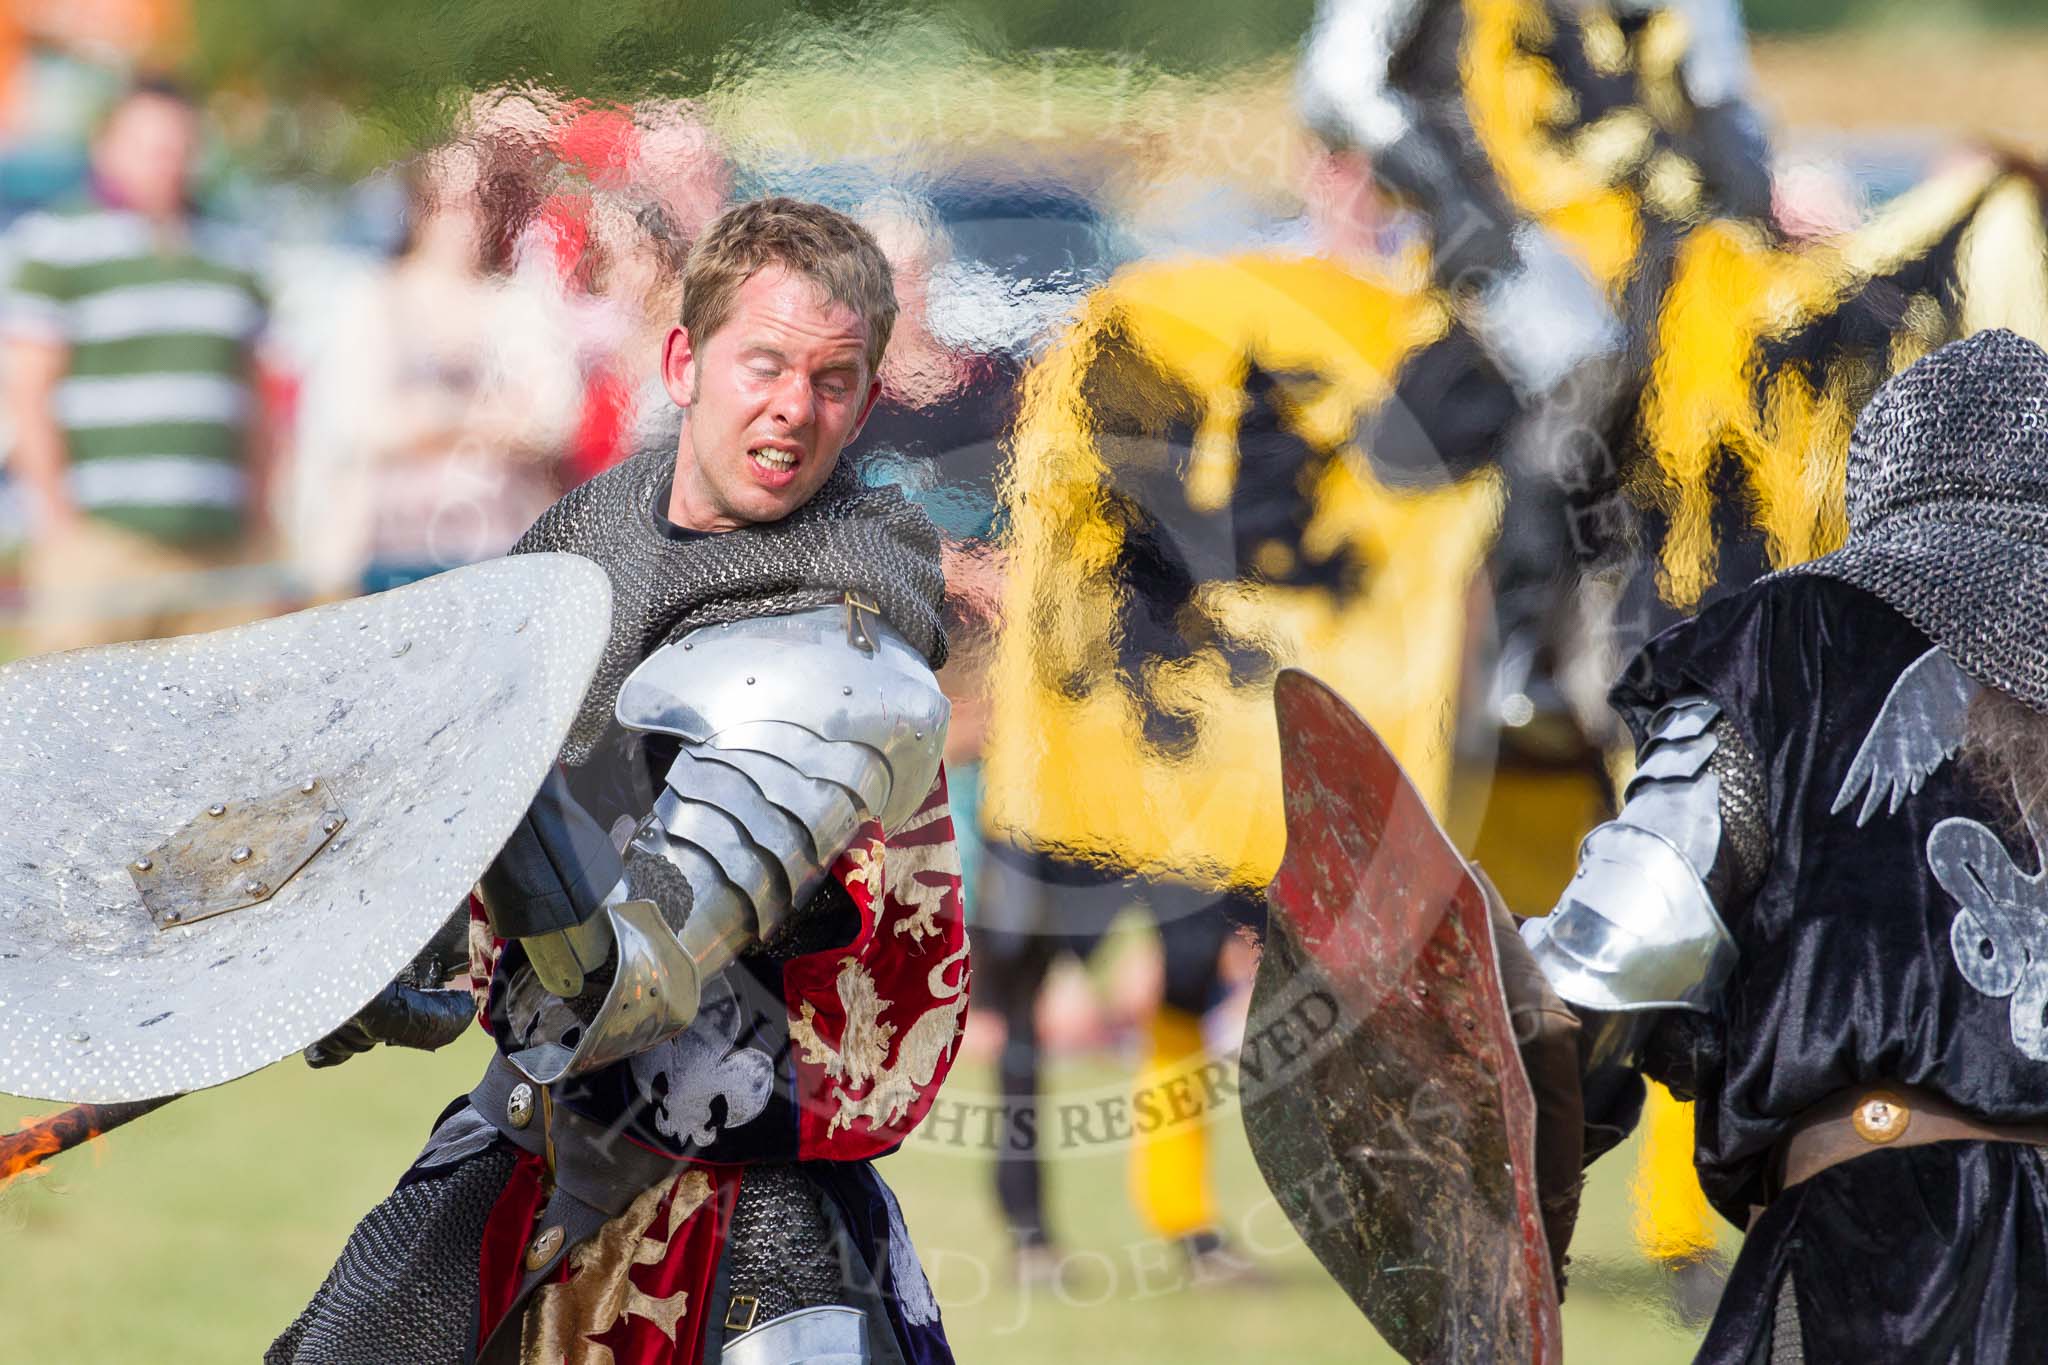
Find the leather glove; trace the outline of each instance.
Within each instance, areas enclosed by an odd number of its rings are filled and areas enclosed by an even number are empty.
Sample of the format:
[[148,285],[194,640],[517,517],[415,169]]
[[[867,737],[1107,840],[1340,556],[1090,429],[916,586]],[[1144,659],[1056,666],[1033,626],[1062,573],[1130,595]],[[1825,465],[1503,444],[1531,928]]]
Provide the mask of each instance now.
[[1580,1021],[1571,1008],[1556,995],[1521,936],[1515,919],[1489,878],[1474,865],[1473,872],[1488,898],[1503,989],[1520,1053],[1536,1102],[1536,1172],[1539,1202],[1560,1300],[1564,1297],[1567,1256],[1580,1204],[1584,1146],[1584,1101],[1579,1050]]
[[421,989],[393,981],[350,1020],[302,1052],[307,1064],[316,1068],[337,1065],[380,1043],[433,1051],[458,1039],[476,1018],[476,999],[467,989]]

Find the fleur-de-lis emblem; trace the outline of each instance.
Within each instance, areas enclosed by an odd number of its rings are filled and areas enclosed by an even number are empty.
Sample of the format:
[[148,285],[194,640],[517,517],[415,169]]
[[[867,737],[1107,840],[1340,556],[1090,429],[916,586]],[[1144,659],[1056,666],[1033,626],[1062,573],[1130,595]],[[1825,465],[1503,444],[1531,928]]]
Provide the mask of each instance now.
[[[721,1127],[737,1127],[752,1121],[765,1110],[774,1084],[774,1064],[765,1052],[738,1044],[742,1025],[742,1005],[722,975],[708,981],[699,1014],[691,1027],[660,1045],[634,1055],[628,1064],[642,1097],[655,1107],[654,1122],[659,1131],[681,1142],[707,1146],[717,1140]],[[723,1125],[716,1121],[713,1100],[723,1102]]]

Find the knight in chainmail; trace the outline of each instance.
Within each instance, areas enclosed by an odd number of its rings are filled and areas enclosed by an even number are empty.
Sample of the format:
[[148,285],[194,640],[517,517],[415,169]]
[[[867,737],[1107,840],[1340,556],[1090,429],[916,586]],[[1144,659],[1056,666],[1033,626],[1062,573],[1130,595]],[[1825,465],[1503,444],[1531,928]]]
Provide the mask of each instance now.
[[[1646,1074],[1698,1103],[1695,1165],[1712,1204],[1747,1235],[1698,1358],[1713,1363],[1886,1360],[1996,1362],[2038,1358],[2048,1312],[2048,878],[2043,872],[2040,764],[2048,734],[2048,353],[2011,333],[1993,330],[1932,353],[1883,387],[1857,423],[1848,468],[1849,537],[1841,550],[1753,585],[1651,641],[1612,694],[1638,741],[1638,766],[1620,814],[1585,840],[1579,869],[1554,913],[1501,938],[1511,1006],[1578,1050],[1581,1067],[1562,1084],[1530,1067],[1544,1111],[1537,1142],[1598,1156],[1633,1126]],[[1561,1265],[1576,1205],[1574,1170],[1550,1170],[1544,1198],[1554,1259]]]
[[[938,532],[894,487],[869,487],[839,456],[875,400],[874,372],[896,311],[887,267],[865,230],[820,206],[773,199],[735,207],[704,232],[686,265],[684,313],[664,356],[664,380],[689,415],[675,450],[646,452],[576,489],[540,518],[514,550],[579,553],[604,568],[614,591],[609,641],[556,769],[478,889],[474,907],[495,1057],[474,1091],[447,1107],[397,1190],[362,1221],[311,1303],[265,1358],[308,1365],[591,1359],[600,1344],[622,1365],[950,1360],[938,1313],[895,1199],[871,1168],[921,1117],[951,1062],[966,1002],[967,968],[957,869],[939,761],[947,710],[932,673],[944,658]],[[383,1016],[370,1012],[308,1054],[324,1065],[383,1040]]]

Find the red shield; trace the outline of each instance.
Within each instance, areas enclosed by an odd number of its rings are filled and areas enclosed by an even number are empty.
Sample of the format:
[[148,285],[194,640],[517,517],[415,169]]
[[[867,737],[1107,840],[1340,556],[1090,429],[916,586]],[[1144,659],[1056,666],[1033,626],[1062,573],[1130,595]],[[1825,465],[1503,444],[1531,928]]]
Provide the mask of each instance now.
[[[1254,991],[1242,1077],[1246,1128],[1266,1181],[1311,1248],[1392,1346],[1411,1362],[1523,1361],[1552,1365],[1561,1359],[1559,1314],[1534,1177],[1535,1106],[1506,1014],[1485,895],[1378,736],[1342,699],[1307,674],[1288,669],[1276,683],[1288,835],[1286,857],[1269,890],[1269,934]],[[1315,1034],[1278,1064],[1266,1040],[1293,1020],[1317,1022]]]

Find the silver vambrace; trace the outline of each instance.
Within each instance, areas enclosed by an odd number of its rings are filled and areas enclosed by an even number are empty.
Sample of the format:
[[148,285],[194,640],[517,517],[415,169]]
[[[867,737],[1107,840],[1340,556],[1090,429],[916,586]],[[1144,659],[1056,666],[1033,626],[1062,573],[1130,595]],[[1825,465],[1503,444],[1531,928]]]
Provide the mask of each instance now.
[[651,654],[623,683],[615,710],[628,729],[675,737],[681,745],[652,811],[635,830],[627,856],[628,873],[604,907],[616,948],[617,973],[572,1050],[556,1042],[530,1048],[513,1059],[538,1082],[593,1070],[655,1045],[690,1026],[704,982],[751,945],[767,939],[817,891],[868,820],[891,832],[917,813],[937,779],[950,706],[922,655],[871,610],[853,601],[845,605],[701,628]]
[[1709,1012],[1736,963],[1738,949],[1722,918],[1723,907],[1755,888],[1768,855],[1761,815],[1761,774],[1739,736],[1710,699],[1680,696],[1653,719],[1620,814],[1590,833],[1581,846],[1580,865],[1552,915],[1523,924],[1524,937],[1555,992],[1572,1005],[1611,1017],[1611,1036],[1596,1040],[1594,1061],[1626,1062],[1639,1046],[1653,1012],[1670,1009]]

